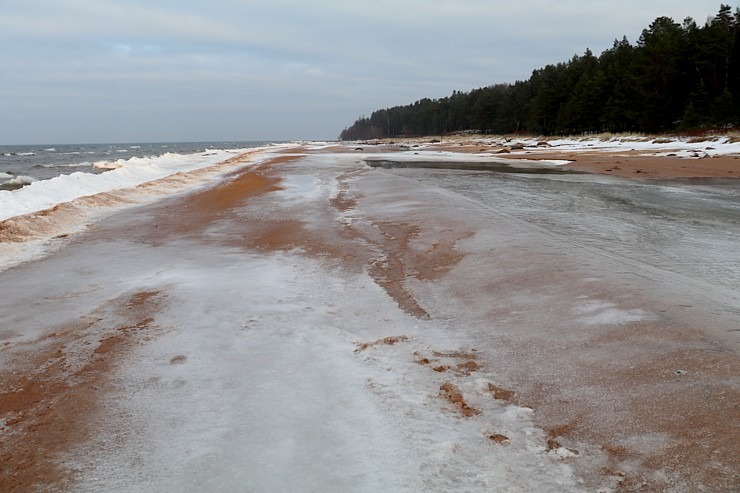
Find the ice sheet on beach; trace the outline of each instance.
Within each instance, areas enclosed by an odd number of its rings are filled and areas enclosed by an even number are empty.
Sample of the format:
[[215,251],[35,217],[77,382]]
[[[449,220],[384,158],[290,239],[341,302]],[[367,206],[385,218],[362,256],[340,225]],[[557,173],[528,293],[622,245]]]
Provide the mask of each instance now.
[[535,170],[552,169],[556,170],[571,161],[566,160],[544,159],[508,159],[492,153],[468,154],[440,151],[419,150],[421,151],[409,151],[394,153],[376,153],[363,155],[364,161],[372,166],[411,166],[426,167],[424,166],[454,168],[454,167],[472,169],[507,168],[523,170]]
[[[291,254],[252,256],[226,249],[184,244],[153,254],[175,259],[162,270],[158,259],[135,268],[122,261],[99,267],[98,276],[119,279],[119,285],[166,293],[166,307],[156,315],[156,325],[167,328],[167,334],[138,348],[116,377],[117,388],[106,401],[105,419],[99,437],[74,452],[67,465],[72,471],[82,471],[76,491],[328,491],[379,492],[451,491],[463,484],[466,491],[488,491],[505,486],[509,491],[533,491],[539,488],[554,492],[580,492],[571,467],[546,449],[544,433],[532,424],[532,411],[487,397],[487,380],[474,378],[464,389],[466,395],[483,394],[474,404],[486,411],[486,419],[465,420],[457,416],[455,409],[437,395],[440,383],[446,378],[413,361],[411,352],[429,347],[458,349],[459,337],[452,338],[447,322],[423,322],[403,312],[367,275],[328,270],[320,263]],[[357,343],[393,334],[405,334],[409,340],[396,346],[356,352]],[[500,446],[485,436],[493,432],[506,434],[513,443]],[[148,257],[147,249],[126,245],[126,256]],[[114,245],[87,246],[89,257]],[[182,248],[191,253],[182,258]]]
[[[251,199],[213,220],[202,233],[180,236],[175,229],[155,240],[133,234],[165,207],[159,204],[110,217],[102,231],[49,258],[3,273],[0,309],[15,332],[2,335],[9,345],[23,345],[57,330],[57,324],[85,322],[116,337],[130,328],[136,340],[112,370],[93,438],[60,458],[78,481],[75,491],[383,491],[558,492],[605,491],[622,478],[597,468],[592,480],[604,488],[588,488],[576,473],[583,464],[598,464],[604,450],[598,445],[567,449],[534,422],[541,410],[492,396],[491,385],[503,385],[519,371],[520,385],[541,385],[564,415],[557,425],[569,422],[568,409],[601,389],[572,384],[566,396],[558,388],[583,375],[583,361],[603,368],[603,353],[620,349],[603,343],[568,347],[567,343],[620,332],[635,322],[647,323],[657,316],[631,298],[608,299],[609,286],[620,281],[620,293],[642,292],[651,280],[664,280],[671,306],[689,298],[730,320],[720,299],[734,297],[737,235],[708,221],[721,210],[735,212],[735,202],[694,190],[678,194],[696,214],[690,217],[664,206],[673,188],[586,175],[517,176],[475,172],[420,169],[371,170],[363,167],[356,154],[318,154],[276,167],[281,189]],[[253,231],[250,216],[263,226],[289,219],[315,228],[312,232],[338,242],[351,235],[350,225],[395,240],[380,225],[420,224],[401,256],[433,251],[441,229],[470,228],[454,246],[467,256],[441,279],[430,283],[409,274],[403,283],[430,314],[430,318],[412,316],[362,267],[345,267],[343,255],[310,255],[299,247],[276,251],[246,247],[245,240]],[[128,319],[133,295],[153,292],[159,301],[139,328]],[[432,368],[425,356],[456,366],[464,355],[481,366],[467,375]],[[477,415],[465,416],[440,390],[453,381]],[[366,237],[354,244],[358,251],[367,246],[378,263],[394,254]],[[341,192],[359,197],[348,212],[329,205]],[[93,351],[104,335],[93,330],[91,340],[65,351]],[[721,275],[687,265],[693,258],[700,267],[707,263],[723,266]],[[645,437],[619,426],[619,434],[639,444]],[[521,287],[515,271],[530,269],[531,279]],[[620,409],[610,407],[598,420],[611,420]],[[399,337],[394,344],[373,344],[390,336]],[[708,217],[694,209],[707,202]],[[550,275],[569,285],[547,282]],[[611,365],[632,364],[617,357]]]

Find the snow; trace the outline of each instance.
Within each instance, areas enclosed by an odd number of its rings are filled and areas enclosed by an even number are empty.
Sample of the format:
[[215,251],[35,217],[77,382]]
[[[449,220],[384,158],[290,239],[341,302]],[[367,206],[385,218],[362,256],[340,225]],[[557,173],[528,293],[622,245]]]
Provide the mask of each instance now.
[[[592,198],[623,183],[607,177],[502,177],[499,182],[466,172],[432,170],[368,170],[358,160],[385,154],[309,155],[298,162],[280,165],[281,189],[246,202],[235,218],[223,218],[200,237],[172,238],[154,244],[126,237],[146,215],[146,207],[107,218],[121,235],[104,235],[0,275],[0,312],[17,333],[3,334],[3,341],[13,345],[35,341],[64,324],[93,318],[117,328],[116,314],[105,310],[111,302],[141,291],[161,292],[162,305],[152,315],[154,329],[112,372],[112,387],[94,424],[97,435],[60,458],[79,481],[74,490],[111,492],[181,491],[466,492],[593,491],[578,474],[578,464],[598,463],[601,450],[547,447],[547,432],[537,424],[537,409],[492,397],[488,385],[507,386],[516,376],[533,385],[540,384],[558,398],[556,382],[577,359],[562,353],[559,344],[600,330],[655,318],[632,297],[609,299],[605,284],[616,285],[625,292],[668,280],[665,297],[672,305],[693,297],[699,307],[724,308],[695,295],[718,278],[734,284],[733,269],[719,273],[668,263],[672,248],[683,256],[699,255],[739,265],[733,233],[711,228],[687,230],[642,216],[638,201]],[[314,258],[300,251],[261,252],[219,243],[219,234],[238,230],[245,222],[239,214],[258,213],[266,221],[294,217],[328,229],[326,204],[338,194],[340,177],[361,199],[352,211],[331,211],[343,226],[376,233],[374,223],[417,221],[427,232],[454,228],[471,232],[455,245],[468,256],[448,275],[435,283],[408,278],[405,284],[432,317],[416,318],[403,310],[363,269],[343,267],[339,260]],[[559,255],[537,274],[544,276],[555,270],[583,277],[583,283],[564,287],[582,295],[567,297],[544,283],[520,289],[507,283],[534,258]],[[435,371],[417,360],[438,353],[455,365],[458,353],[476,354],[485,365],[470,376]],[[440,386],[451,381],[480,414],[465,419],[453,404],[439,396]],[[528,353],[529,368],[521,358],[506,359],[507,341],[514,347],[540,339],[551,344],[541,359]],[[685,238],[649,264],[640,250],[662,246],[663,235],[672,240],[675,227]],[[624,441],[659,451],[670,438],[658,434],[636,435]],[[436,159],[436,152],[389,154],[393,159]],[[600,390],[578,386],[558,407]],[[394,345],[381,344],[358,351],[360,345],[390,336],[406,336]],[[713,253],[701,241],[722,234],[726,241]],[[574,198],[557,187],[589,188],[592,195]],[[430,240],[420,233],[409,249],[424,251]],[[647,189],[636,191],[624,184],[619,193],[637,200]],[[729,299],[736,292],[719,282],[715,289]],[[588,200],[587,214],[565,214]],[[609,491],[612,479],[601,477],[598,491]],[[679,194],[687,200],[705,196],[693,191]],[[659,197],[671,189],[654,188],[646,191]],[[499,444],[488,437],[502,434],[509,439]],[[610,223],[600,213],[609,208],[614,217]],[[712,209],[724,207],[716,197]]]
[[[105,301],[125,298],[128,292],[155,291],[162,293],[162,306],[153,314],[156,331],[146,343],[135,347],[114,375],[114,389],[107,395],[94,438],[64,456],[66,465],[79,480],[75,491],[333,491],[489,491],[493,488],[515,492],[539,490],[570,492],[582,490],[570,464],[545,449],[545,433],[533,423],[533,410],[491,398],[486,385],[498,377],[492,367],[466,379],[435,372],[414,360],[414,352],[470,351],[470,342],[446,320],[421,320],[405,312],[364,271],[350,270],[294,252],[256,254],[203,241],[177,239],[156,247],[106,235],[94,241],[81,242],[50,257],[5,273],[2,285],[15,287],[0,298],[0,312],[13,315],[7,323],[24,329],[4,340],[13,344],[31,341],[61,325],[89,318],[120,325]],[[336,192],[331,177],[357,167],[356,158],[313,156],[286,173],[280,191],[249,203],[269,216],[298,208],[309,218]],[[440,384],[453,380],[481,415],[464,419],[451,403],[439,397]],[[402,334],[409,339],[394,346],[381,345],[356,353],[357,344]],[[485,434],[502,433],[512,439],[506,444],[494,443]],[[126,213],[106,221],[126,229]],[[30,312],[15,313],[13,306],[35,306]],[[38,294],[38,278],[46,280],[43,299]],[[129,215],[131,220],[142,217],[140,212]]]
[[[545,451],[543,433],[532,424],[532,410],[484,398],[487,380],[480,378],[462,388],[475,404],[486,410],[486,418],[463,420],[436,392],[443,377],[429,383],[430,370],[411,361],[411,353],[446,340],[444,324],[420,321],[402,312],[368,276],[327,269],[319,263],[291,254],[256,256],[198,245],[198,253],[171,264],[145,282],[115,266],[105,275],[121,277],[121,283],[151,290],[167,289],[167,307],[156,316],[156,323],[168,333],[139,348],[117,376],[118,389],[107,398],[104,428],[98,438],[75,452],[72,470],[84,471],[78,491],[338,491],[446,491],[464,484],[467,491],[489,491],[493,487],[504,487],[508,491],[579,491],[570,466]],[[357,342],[397,333],[408,334],[411,342],[354,353]],[[495,431],[511,437],[510,445],[494,444],[483,435]],[[195,251],[185,243],[169,254],[173,258],[181,249]],[[184,355],[183,363],[171,364],[173,356]]]
[[131,188],[143,183],[163,178],[181,172],[194,170],[214,165],[234,156],[237,151],[229,150],[218,150],[205,153],[185,155],[167,153],[158,157],[121,159],[111,163],[95,163],[95,167],[111,170],[98,174],[79,172],[58,176],[48,180],[36,181],[18,190],[12,191],[0,190],[0,221],[16,216],[40,211],[77,198],[114,190]]
[[[604,152],[642,151],[646,155],[662,155],[675,154],[680,157],[692,157],[696,152],[701,155],[718,156],[733,154],[740,154],[740,142],[732,142],[729,138],[723,137],[713,140],[700,140],[681,138],[649,139],[629,136],[620,138],[614,138],[606,140],[598,139],[556,139],[547,141],[550,145],[564,151],[598,150]],[[529,142],[530,145],[536,145],[536,142]]]
[[583,300],[574,310],[577,316],[575,320],[578,323],[588,325],[612,325],[625,324],[642,320],[647,317],[642,310],[637,309],[627,310],[621,309],[613,303],[600,300]]
[[[209,151],[205,154],[180,155],[170,153],[156,158],[133,158],[125,161],[118,160],[125,165],[101,174],[79,172],[33,183],[21,189],[13,191],[0,190],[0,221],[22,215],[28,215],[27,220],[33,222],[36,218],[35,213],[66,203],[76,204],[72,209],[63,213],[57,212],[52,219],[53,228],[48,226],[25,237],[22,242],[8,241],[0,242],[0,272],[25,262],[40,258],[55,251],[63,245],[67,236],[80,232],[91,223],[102,220],[117,211],[154,201],[165,195],[187,192],[214,182],[236,168],[259,163],[273,155],[264,151],[284,149],[288,144],[276,144],[266,147],[257,147],[242,151],[234,150]],[[248,154],[250,160],[227,164],[225,160],[240,154]],[[102,193],[112,191],[121,191],[121,200],[108,200]],[[84,203],[74,202],[81,197],[93,197],[91,201]],[[209,173],[197,175],[187,172],[208,169]],[[182,179],[169,182],[166,178],[181,175]],[[144,189],[135,188],[144,183],[151,185]]]

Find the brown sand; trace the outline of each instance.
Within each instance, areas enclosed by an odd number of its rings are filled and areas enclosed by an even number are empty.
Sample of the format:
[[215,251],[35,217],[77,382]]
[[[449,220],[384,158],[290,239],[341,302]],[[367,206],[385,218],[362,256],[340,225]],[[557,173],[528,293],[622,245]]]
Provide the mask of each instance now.
[[[638,426],[647,433],[667,433],[676,438],[668,452],[644,456],[618,442],[612,421],[599,421],[601,408],[593,409],[586,403],[552,401],[553,389],[537,385],[511,390],[489,383],[490,397],[530,405],[538,411],[541,425],[549,430],[548,446],[553,449],[573,438],[599,444],[609,457],[602,474],[620,477],[620,491],[663,491],[660,479],[650,479],[650,471],[667,470],[678,475],[686,467],[702,481],[724,492],[738,477],[725,467],[740,468],[740,463],[729,459],[738,444],[729,442],[727,433],[737,437],[734,427],[740,421],[737,392],[716,382],[732,378],[738,371],[737,359],[732,352],[707,352],[699,342],[705,337],[700,331],[685,330],[689,343],[632,367],[598,365],[559,385],[590,385],[602,388],[620,402],[625,428]],[[71,480],[52,458],[91,437],[100,398],[104,395],[110,374],[130,346],[156,335],[156,312],[165,295],[141,291],[101,309],[101,318],[62,328],[38,341],[5,349],[8,370],[3,375],[0,396],[0,415],[6,422],[0,450],[0,491],[32,491],[38,488],[66,489]],[[424,223],[373,221],[373,232],[344,224],[328,231],[315,231],[297,219],[259,220],[240,210],[240,217],[246,217],[243,231],[236,231],[224,241],[251,250],[300,249],[309,255],[325,256],[351,267],[365,265],[374,279],[409,313],[422,318],[429,316],[406,287],[407,279],[435,281],[454,268],[463,258],[454,245],[472,233],[465,226],[451,227],[428,252],[419,252],[410,247],[413,239],[426,231]],[[246,206],[251,199],[280,189],[280,167],[292,164],[294,157],[283,156],[253,168],[247,168],[219,186],[179,200],[176,216],[166,207],[156,208],[152,220],[133,231],[120,233],[154,243],[185,235],[200,235],[215,220]],[[588,153],[566,154],[546,148],[521,157],[573,160],[572,169],[636,178],[699,177],[736,177],[740,160],[733,157],[702,159],[656,158]],[[676,331],[657,324],[635,325],[589,341],[589,345],[612,344],[628,347],[658,341],[675,341]],[[432,352],[428,357],[416,355],[418,362],[465,379],[483,365],[477,353]],[[438,392],[467,418],[481,413],[468,405],[457,385],[447,381]],[[509,279],[504,283],[507,291],[545,283],[556,285],[561,274],[553,272]],[[354,209],[359,198],[340,180],[340,194],[328,205],[340,212]],[[687,393],[685,386],[664,384],[684,376],[667,374],[666,370],[680,367],[701,386]],[[662,389],[648,398],[632,399],[630,386],[636,381]],[[645,474],[626,474],[620,468],[638,461]],[[518,347],[511,341],[513,353],[520,350],[531,358],[538,346]],[[509,438],[492,432],[490,440],[505,444]],[[88,236],[115,234],[102,227],[92,231]],[[366,348],[391,344],[384,339],[368,344]],[[170,362],[175,364],[184,360],[185,355],[175,355]],[[722,457],[721,467],[707,467]],[[389,339],[393,343],[405,341],[402,336]],[[387,261],[377,263],[379,251]],[[577,343],[570,350],[583,350]],[[471,147],[461,152],[479,152]],[[107,321],[125,319],[124,324]]]
[[553,154],[560,157],[547,157],[552,154],[542,154],[531,156],[537,158],[571,160],[570,164],[566,165],[566,169],[605,174],[627,178],[640,179],[700,178],[740,178],[740,157],[730,156],[721,156],[710,158],[695,158],[657,157],[628,155],[622,156],[607,156],[596,153],[590,154]]
[[[551,159],[572,161],[564,168],[578,171],[604,174],[626,178],[637,179],[705,178],[740,178],[740,156],[721,156],[710,158],[684,158],[660,156],[642,156],[635,152],[620,153],[619,155],[585,151],[576,153],[570,152],[563,153],[554,148],[549,150],[539,150],[526,153],[517,157],[529,159]],[[506,157],[517,158],[507,155]]]
[[[629,150],[614,152],[591,150],[586,147],[578,151],[563,151],[549,145],[543,139],[540,146],[511,150],[512,146],[516,144],[516,139],[501,145],[486,145],[468,137],[453,136],[445,139],[440,143],[425,148],[430,149],[470,154],[499,153],[506,159],[547,159],[572,161],[564,168],[578,171],[596,173],[635,179],[706,178],[740,178],[740,155],[732,155],[709,157],[702,152],[696,153],[694,157],[662,156],[649,155],[651,151],[635,151]],[[398,149],[398,141],[393,144],[362,146],[363,152]],[[429,140],[402,139],[406,145],[429,145]],[[708,140],[705,148],[712,148],[713,141]]]
[[[68,490],[73,481],[68,472],[53,460],[56,456],[87,440],[95,431],[93,424],[100,410],[100,401],[105,394],[111,372],[129,348],[154,336],[153,329],[157,307],[163,295],[155,292],[138,292],[123,300],[111,300],[107,306],[99,308],[100,316],[79,324],[57,328],[54,333],[39,340],[2,349],[5,369],[0,380],[0,419],[6,420],[0,447],[0,491],[11,492],[35,491],[39,489]],[[180,208],[175,216],[165,207],[144,227],[116,233],[131,238],[137,235],[152,242],[201,232],[219,215],[243,203],[249,198],[277,189],[278,178],[268,173],[272,166],[295,158],[283,156],[233,175],[232,179],[187,199],[187,207]],[[97,235],[106,236],[112,232],[100,228],[87,235],[92,239]],[[52,217],[62,209],[58,207],[42,215]],[[183,355],[173,357],[172,363],[182,362]]]
[[3,356],[7,365],[1,379],[0,406],[0,417],[6,421],[0,445],[0,492],[24,492],[50,488],[61,491],[70,489],[73,480],[63,466],[55,461],[57,455],[88,439],[95,431],[93,423],[100,409],[100,400],[105,394],[110,373],[118,363],[119,356],[135,343],[144,341],[156,331],[153,316],[163,298],[159,292],[139,292],[114,301],[99,312],[100,317],[74,325],[59,327],[57,331],[37,341],[6,348]]

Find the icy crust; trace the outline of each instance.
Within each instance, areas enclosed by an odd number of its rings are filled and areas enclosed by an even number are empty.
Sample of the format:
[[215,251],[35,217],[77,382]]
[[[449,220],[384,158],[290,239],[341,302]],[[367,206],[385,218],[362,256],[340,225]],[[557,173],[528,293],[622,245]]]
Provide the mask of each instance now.
[[[141,184],[182,172],[190,171],[211,166],[234,156],[241,151],[235,150],[215,150],[210,152],[184,155],[172,153],[167,153],[161,156],[148,158],[134,158],[112,162],[103,162],[94,164],[97,168],[110,169],[106,172],[97,174],[81,172],[58,176],[48,180],[35,181],[18,190],[0,190],[0,221],[16,216],[44,210],[59,204],[71,201],[77,198],[120,189],[131,188]],[[253,151],[260,148],[248,150]]]
[[[167,305],[154,322],[168,333],[136,349],[115,377],[117,389],[106,399],[99,438],[73,454],[72,472],[78,471],[77,491],[314,491],[319,492],[528,491],[581,492],[566,456],[547,449],[545,433],[532,425],[532,410],[492,398],[488,385],[495,374],[482,370],[470,377],[441,374],[418,362],[416,355],[441,350],[454,359],[458,352],[471,350],[448,323],[419,320],[403,312],[366,274],[350,274],[292,254],[257,256],[199,245],[192,254],[137,287],[166,293]],[[451,381],[480,414],[466,419],[456,406],[440,397],[440,386]],[[360,351],[358,343],[403,333],[398,345],[379,344]],[[508,437],[499,443],[490,437],[500,435]]]
[[486,164],[493,162],[504,164],[513,168],[559,167],[572,162],[567,160],[539,159],[509,159],[493,153],[481,153],[474,155],[444,151],[418,150],[416,151],[404,151],[392,153],[376,153],[363,155],[365,161],[369,164],[373,163],[392,162],[413,164],[428,162],[441,164],[446,163]]
[[[280,166],[280,190],[251,199],[233,215],[238,219],[217,221],[198,239],[175,238],[153,245],[102,239],[83,243],[46,260],[39,271],[18,269],[32,274],[3,299],[5,313],[10,313],[21,292],[37,295],[39,278],[67,284],[48,291],[33,317],[19,312],[9,325],[41,327],[131,290],[157,292],[166,302],[151,316],[158,332],[128,354],[113,376],[114,387],[104,402],[104,412],[93,425],[99,434],[63,459],[78,480],[77,491],[589,491],[609,491],[624,473],[589,479],[588,489],[573,470],[602,466],[604,450],[535,427],[545,408],[528,409],[506,395],[541,382],[557,396],[566,379],[580,378],[585,356],[601,367],[612,347],[561,357],[567,342],[577,342],[610,328],[620,331],[656,315],[628,298],[617,302],[596,291],[608,281],[622,280],[625,294],[634,291],[633,273],[644,275],[642,263],[606,260],[590,241],[578,246],[569,230],[553,233],[518,216],[520,204],[537,195],[519,183],[513,195],[500,193],[514,182],[503,181],[500,188],[450,172],[450,183],[428,170],[370,170],[348,155],[314,155]],[[218,239],[247,222],[238,214],[252,212],[265,222],[297,218],[318,225],[328,217],[359,230],[385,222],[400,224],[416,221],[434,232],[470,221],[480,230],[457,244],[469,254],[444,278],[432,283],[410,278],[404,282],[431,318],[409,316],[365,271],[340,268],[341,262],[315,259],[297,249],[281,253],[219,246]],[[520,266],[529,266],[533,258],[574,249],[582,253],[567,263],[564,256],[536,274],[539,281],[549,273],[571,271],[584,278],[566,291],[550,290],[553,280],[517,289],[508,277]],[[567,414],[569,402],[599,394],[608,420],[614,414],[610,394],[592,385],[570,387],[568,399],[552,403]],[[422,252],[432,244],[422,229],[409,246]],[[648,444],[659,454],[669,437],[655,433]],[[475,187],[483,187],[502,202],[475,199]],[[116,218],[122,231],[136,226],[136,220],[128,214]],[[348,208],[326,206],[346,194]],[[547,352],[530,352],[538,342],[547,343]],[[638,443],[646,437],[637,433],[626,437]],[[526,352],[515,352],[518,343],[527,344]],[[57,310],[42,307],[53,299]],[[525,213],[539,212],[531,203]],[[552,331],[554,323],[568,331]],[[378,247],[378,262],[386,254]]]
[[[103,220],[107,216],[123,208],[149,203],[167,195],[190,191],[219,179],[236,167],[259,164],[275,154],[270,151],[283,149],[287,145],[274,145],[265,147],[250,148],[243,151],[229,150],[187,155],[167,154],[159,158],[137,158],[125,161],[129,165],[101,174],[75,173],[37,182],[16,191],[0,191],[0,222],[7,219],[17,222],[9,229],[23,232],[21,241],[0,236],[0,271],[44,256],[55,251],[64,244],[67,237],[81,231],[92,222]],[[228,161],[240,154],[248,154],[250,160]],[[55,207],[53,214],[47,217],[45,212]],[[116,192],[112,196],[106,192]]]
[[[78,481],[77,491],[281,491],[352,492],[541,491],[566,492],[586,491],[573,471],[574,452],[549,446],[546,432],[534,425],[535,411],[495,396],[491,389],[507,386],[488,357],[467,338],[465,329],[448,318],[422,320],[406,313],[367,273],[355,269],[345,270],[333,262],[312,259],[298,251],[258,254],[218,246],[211,241],[194,243],[179,240],[153,248],[128,242],[124,245],[90,245],[85,259],[116,248],[139,261],[99,265],[96,277],[119,280],[119,287],[160,293],[166,301],[154,315],[153,323],[163,334],[135,348],[114,376],[115,387],[105,401],[97,438],[64,458]],[[269,220],[299,209],[306,220],[321,222],[326,201],[337,198],[341,188],[335,177],[354,172],[348,182],[365,176],[355,157],[316,155],[282,167],[280,190],[249,200],[249,208]],[[380,194],[353,216],[347,211],[346,224],[362,225],[369,215],[383,219],[399,218],[424,205],[424,200],[401,203],[394,199],[393,176],[377,186]],[[215,238],[235,225],[225,221],[207,232]],[[468,407],[464,408],[445,388],[458,393]],[[448,365],[452,371],[438,372],[432,365]]]

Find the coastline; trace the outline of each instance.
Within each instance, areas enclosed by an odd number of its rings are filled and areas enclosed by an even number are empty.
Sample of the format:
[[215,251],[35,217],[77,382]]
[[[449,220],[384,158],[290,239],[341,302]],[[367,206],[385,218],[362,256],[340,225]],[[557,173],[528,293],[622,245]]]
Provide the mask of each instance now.
[[[694,139],[626,137],[615,141],[622,143],[624,148],[594,149],[594,142],[601,139],[580,138],[583,145],[576,150],[569,144],[564,151],[560,145],[550,145],[548,138],[511,138],[493,137],[472,138],[468,136],[448,136],[441,143],[438,138],[381,139],[375,142],[387,145],[422,146],[426,149],[433,149],[448,152],[487,156],[492,155],[508,159],[561,160],[570,161],[563,169],[636,179],[715,178],[740,179],[740,150],[724,155],[711,155],[707,153],[716,149],[716,143],[724,137],[708,138],[704,140]],[[629,143],[649,144],[656,141],[660,144],[651,149],[633,150]],[[697,144],[695,152],[678,156],[679,152],[686,149],[683,145],[687,141]],[[580,141],[571,138],[569,143]]]
[[[467,481],[464,470],[471,467],[491,484],[506,477],[531,485],[554,476],[561,484],[538,484],[551,492],[596,487],[625,492],[642,484],[649,492],[684,486],[693,478],[718,491],[731,491],[737,482],[732,421],[739,390],[731,381],[738,367],[735,345],[719,331],[737,322],[722,301],[683,274],[605,255],[598,249],[494,211],[476,214],[468,201],[409,180],[403,172],[369,171],[357,157],[402,149],[396,146],[304,145],[268,153],[264,160],[247,154],[233,160],[234,171],[203,189],[122,211],[69,238],[56,254],[1,274],[3,286],[15,286],[2,310],[33,306],[42,297],[45,313],[32,320],[14,315],[0,351],[4,373],[0,403],[8,439],[3,442],[3,490],[26,491],[38,484],[60,489],[83,482],[91,491],[98,459],[113,468],[121,451],[146,461],[136,447],[148,443],[158,461],[158,447],[178,448],[132,432],[126,413],[116,402],[148,393],[197,416],[232,415],[231,395],[244,396],[243,407],[256,396],[271,405],[281,401],[265,390],[276,383],[231,378],[243,368],[289,386],[279,371],[329,382],[340,401],[299,379],[326,402],[325,416],[342,422],[341,404],[363,399],[402,424],[402,429],[385,428],[376,415],[361,415],[381,435],[403,433],[411,447],[437,446],[437,456],[424,460],[408,456],[413,475],[405,484]],[[728,177],[740,161],[734,156],[700,159],[616,155],[591,151],[567,152],[552,148],[506,153],[506,159],[567,159],[573,169],[633,178]],[[481,153],[479,143],[424,146],[423,152]],[[400,442],[368,436],[370,458],[380,450],[402,455]],[[221,329],[222,346],[214,350],[190,332],[207,331],[213,324]],[[166,407],[144,408],[175,415],[148,415],[154,425],[188,418]],[[66,271],[70,278],[40,294],[38,281]],[[180,387],[221,407],[203,409],[179,393]],[[275,368],[251,351],[252,345],[277,359]],[[227,378],[224,393],[204,388]],[[346,373],[358,391],[330,375]],[[291,366],[295,356],[282,343],[297,347],[300,366]],[[393,481],[405,473],[390,466]],[[266,420],[257,405],[252,419]],[[217,426],[250,426],[216,420]],[[280,268],[291,274],[273,281]],[[36,323],[37,334],[22,335]],[[718,163],[710,176],[706,162]],[[705,468],[709,459],[722,466]],[[445,430],[439,437],[427,428]],[[561,468],[573,476],[556,476]],[[206,320],[196,313],[207,308]]]

